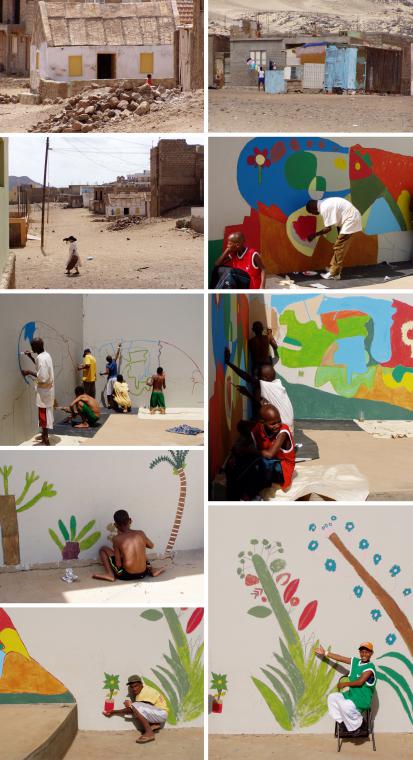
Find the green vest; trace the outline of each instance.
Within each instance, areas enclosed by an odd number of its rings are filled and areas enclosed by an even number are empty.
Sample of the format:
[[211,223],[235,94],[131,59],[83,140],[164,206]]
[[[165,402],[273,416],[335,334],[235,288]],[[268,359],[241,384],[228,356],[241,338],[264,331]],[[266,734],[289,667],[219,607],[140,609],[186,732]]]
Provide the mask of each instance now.
[[349,676],[349,681],[355,681],[366,671],[370,671],[371,678],[359,687],[351,687],[342,694],[346,699],[350,699],[360,711],[366,709],[370,708],[376,685],[376,670],[375,665],[371,662],[367,663],[363,663],[359,658],[353,657],[351,663],[351,668]]

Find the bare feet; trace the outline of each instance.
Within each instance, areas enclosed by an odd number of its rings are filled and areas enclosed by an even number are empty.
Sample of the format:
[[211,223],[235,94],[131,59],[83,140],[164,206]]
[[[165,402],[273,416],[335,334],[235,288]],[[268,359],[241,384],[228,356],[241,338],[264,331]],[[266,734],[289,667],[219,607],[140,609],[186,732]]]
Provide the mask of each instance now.
[[111,582],[115,582],[115,577],[108,575],[99,574],[95,574],[91,577],[94,579]]
[[162,567],[158,568],[152,568],[152,573],[151,571],[152,577],[156,577],[160,575],[165,572],[166,568],[167,567]]
[[89,428],[89,424],[85,422],[81,422],[83,423],[79,423],[75,425],[74,424],[74,428],[80,429],[84,429]]

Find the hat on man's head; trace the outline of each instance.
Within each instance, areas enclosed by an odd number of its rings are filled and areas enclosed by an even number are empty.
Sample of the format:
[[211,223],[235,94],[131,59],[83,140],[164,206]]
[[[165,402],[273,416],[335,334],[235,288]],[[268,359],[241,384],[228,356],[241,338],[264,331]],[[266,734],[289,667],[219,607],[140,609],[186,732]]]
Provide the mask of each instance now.
[[374,648],[372,643],[370,642],[364,642],[360,644],[359,649],[366,649],[373,653],[374,652]]
[[78,240],[72,235],[69,236],[63,239],[64,242],[75,242]]
[[134,683],[143,683],[142,678],[138,675],[136,674],[134,674],[128,677],[127,685],[130,685]]

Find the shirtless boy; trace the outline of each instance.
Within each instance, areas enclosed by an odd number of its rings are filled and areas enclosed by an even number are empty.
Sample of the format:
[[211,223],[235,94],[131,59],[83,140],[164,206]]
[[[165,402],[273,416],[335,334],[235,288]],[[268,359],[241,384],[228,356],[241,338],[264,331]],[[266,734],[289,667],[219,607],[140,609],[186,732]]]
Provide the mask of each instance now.
[[165,414],[166,408],[163,390],[166,389],[166,377],[162,367],[158,367],[156,372],[147,382],[147,386],[152,389],[150,400],[150,413],[153,415],[158,408],[162,414]]
[[[71,416],[65,419],[64,422],[70,422],[74,428],[87,428],[96,426],[100,416],[100,408],[96,399],[86,393],[83,386],[77,386],[75,389],[75,398],[72,402],[69,407],[59,407],[64,411],[68,412]],[[79,415],[83,422],[75,424],[75,420]]]
[[114,513],[114,522],[118,533],[113,539],[113,548],[104,545],[99,551],[99,556],[105,570],[105,574],[95,574],[92,578],[112,582],[122,580],[127,581],[140,580],[147,576],[156,577],[165,571],[164,567],[154,569],[146,557],[146,548],[152,549],[154,545],[142,530],[131,530],[132,521],[126,510],[120,509]]

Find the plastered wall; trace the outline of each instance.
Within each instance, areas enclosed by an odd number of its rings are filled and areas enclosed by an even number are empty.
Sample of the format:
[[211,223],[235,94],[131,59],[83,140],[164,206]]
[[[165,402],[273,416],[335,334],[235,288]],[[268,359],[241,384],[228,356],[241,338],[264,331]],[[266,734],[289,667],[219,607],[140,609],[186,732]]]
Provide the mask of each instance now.
[[9,226],[8,222],[9,206],[9,189],[8,166],[8,138],[0,138],[0,154],[1,158],[0,165],[0,277],[7,262],[9,253]]
[[[327,649],[345,656],[355,656],[362,641],[372,641],[375,651],[374,660],[379,676],[373,708],[376,732],[409,732],[413,731],[412,695],[413,655],[411,549],[412,513],[404,508],[374,507],[374,520],[368,509],[308,506],[300,507],[281,507],[275,512],[266,508],[254,508],[254,514],[242,507],[210,508],[210,587],[209,670],[227,676],[228,692],[224,698],[222,714],[210,715],[210,733],[327,733],[332,735],[333,724],[326,711],[326,698],[342,674],[328,669],[317,676],[319,660],[311,665],[310,653],[318,641]],[[295,698],[291,682],[295,684],[300,696]],[[396,525],[403,525],[403,530],[393,530]]]
[[[157,684],[157,676],[151,671],[164,663],[163,655],[169,653],[169,640],[174,641],[169,624],[159,609],[159,619],[152,621],[142,617],[142,608],[123,608],[116,611],[109,609],[60,609],[44,608],[36,610],[5,608],[31,656],[65,685],[75,698],[78,704],[79,730],[130,730],[134,728],[130,721],[119,717],[108,719],[102,715],[106,691],[103,687],[105,673],[119,675],[120,692],[115,698],[115,707],[121,709],[127,694],[126,682],[129,675],[135,672]],[[194,609],[176,610],[179,625],[193,656],[203,641],[202,621],[190,634],[185,632]],[[180,713],[177,724],[181,727],[193,727],[202,725],[202,711],[193,720],[183,709]],[[191,681],[193,702],[199,705],[199,687]]]
[[[184,512],[174,548],[179,551],[203,547],[203,452],[188,451],[183,466],[183,479],[174,473],[173,462],[160,462],[151,469],[150,465],[161,456],[172,457],[167,450],[152,451],[97,452],[93,451],[46,452],[6,451],[0,452],[0,467],[3,472],[5,465],[13,468],[7,482],[7,492],[20,502],[16,505],[17,511],[37,495],[45,482],[53,486],[54,495],[42,497],[32,507],[17,512],[20,547],[21,565],[26,566],[38,563],[57,562],[67,557],[61,552],[68,545],[58,521],[63,522],[71,540],[70,522],[73,515],[76,521],[75,539],[89,522],[95,520],[82,539],[87,545],[80,541],[79,560],[97,557],[99,547],[108,543],[108,524],[113,522],[113,512],[120,508],[128,510],[135,529],[143,529],[155,544],[154,553],[164,553],[173,526],[181,492],[184,491]],[[38,478],[29,489],[25,498],[18,500],[26,484],[26,474],[34,472]],[[48,529],[54,531],[61,543],[61,548],[53,540]],[[0,472],[0,497],[5,491],[5,483]],[[0,541],[0,566],[5,562]],[[94,484],[90,489],[85,483]]]
[[363,232],[355,235],[345,266],[354,266],[409,260],[413,250],[410,198],[413,192],[413,140],[409,138],[338,138],[334,141],[319,137],[298,137],[211,138],[209,149],[209,242],[210,267],[222,251],[227,237],[232,231],[243,230],[250,245],[261,252],[267,271],[277,273],[321,269],[329,263],[337,231],[333,231],[327,236],[308,242],[307,237],[313,230],[311,224],[321,230],[322,220],[306,213],[305,207],[307,200],[338,196],[348,198],[362,213]]

